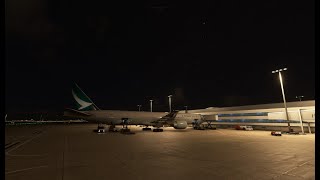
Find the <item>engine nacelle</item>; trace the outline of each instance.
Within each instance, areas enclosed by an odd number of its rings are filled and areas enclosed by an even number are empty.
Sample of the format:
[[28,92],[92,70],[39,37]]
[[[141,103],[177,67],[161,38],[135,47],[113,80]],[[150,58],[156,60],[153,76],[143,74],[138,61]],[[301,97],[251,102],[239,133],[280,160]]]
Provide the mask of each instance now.
[[173,127],[176,129],[186,129],[188,125],[187,126],[187,121],[174,121]]

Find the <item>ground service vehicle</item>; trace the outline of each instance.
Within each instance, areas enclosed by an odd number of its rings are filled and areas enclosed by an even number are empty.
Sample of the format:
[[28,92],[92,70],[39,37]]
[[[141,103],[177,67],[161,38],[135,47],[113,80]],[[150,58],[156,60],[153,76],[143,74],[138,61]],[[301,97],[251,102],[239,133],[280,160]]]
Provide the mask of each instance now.
[[253,130],[252,126],[242,125],[244,126],[236,125],[235,128],[237,130]]
[[243,130],[253,130],[252,126],[241,126],[239,127]]
[[272,130],[271,135],[276,136],[282,136],[282,133],[279,131],[273,131]]

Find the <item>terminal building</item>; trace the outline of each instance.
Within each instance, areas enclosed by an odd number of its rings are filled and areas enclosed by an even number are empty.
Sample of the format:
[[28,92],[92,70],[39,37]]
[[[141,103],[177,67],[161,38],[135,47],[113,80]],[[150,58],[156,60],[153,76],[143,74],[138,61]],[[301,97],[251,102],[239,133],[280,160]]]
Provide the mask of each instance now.
[[[253,129],[267,130],[271,130],[288,131],[288,122],[286,116],[284,105],[283,103],[275,103],[271,104],[264,104],[243,106],[227,107],[211,107],[203,109],[190,110],[185,113],[194,113],[203,115],[204,120],[210,120],[212,124],[219,128],[230,128],[236,125],[249,125],[253,127]],[[289,119],[289,122],[292,130],[296,132],[312,133],[315,132],[315,100],[311,100],[305,101],[286,102]]]

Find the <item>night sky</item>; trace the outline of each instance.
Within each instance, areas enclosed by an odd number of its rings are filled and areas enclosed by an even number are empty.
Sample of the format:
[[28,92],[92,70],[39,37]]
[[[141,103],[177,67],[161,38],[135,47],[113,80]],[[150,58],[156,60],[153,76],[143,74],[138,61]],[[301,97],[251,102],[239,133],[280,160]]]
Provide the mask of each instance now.
[[27,1],[10,0],[6,1],[6,53],[5,82],[6,112],[62,112],[65,107],[75,108],[71,92],[72,85],[75,81],[100,109],[138,110],[137,104],[142,104],[142,110],[149,111],[149,98],[154,100],[154,111],[168,111],[168,95],[173,94],[173,109],[183,109],[186,104],[189,109],[257,104],[283,102],[278,76],[270,72],[276,69],[287,67],[288,71],[283,73],[284,85],[287,101],[296,101],[296,95],[305,95],[304,100],[314,100],[315,90],[314,1],[305,1],[277,0],[245,2],[241,1],[201,1],[173,3],[162,1],[152,1],[145,3],[110,1],[101,1],[31,0]]

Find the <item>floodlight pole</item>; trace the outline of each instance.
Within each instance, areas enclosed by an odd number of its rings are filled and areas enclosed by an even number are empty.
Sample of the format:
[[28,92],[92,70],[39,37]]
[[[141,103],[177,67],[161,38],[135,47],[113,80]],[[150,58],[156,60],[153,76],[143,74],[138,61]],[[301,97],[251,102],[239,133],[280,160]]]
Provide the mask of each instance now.
[[281,69],[274,71],[271,72],[273,73],[278,72],[279,74],[279,78],[281,86],[282,93],[284,104],[286,116],[286,119],[288,123],[289,132],[291,132],[291,129],[289,119],[287,108],[285,95],[284,91],[282,78],[281,73],[281,71],[286,70],[288,69],[286,68],[282,69]]
[[171,112],[171,99],[172,95],[170,95],[168,96],[169,100],[169,112]]
[[152,104],[153,100],[150,100],[150,112],[152,112]]
[[185,108],[185,113],[189,112],[188,111],[187,107],[189,106],[184,106]]
[[139,109],[140,112],[141,109],[141,105],[137,105]]
[[281,73],[279,70],[279,75],[281,86],[283,98],[285,110],[286,116],[288,123],[289,133],[291,130],[289,119],[287,108],[285,94],[283,86],[282,78]]

